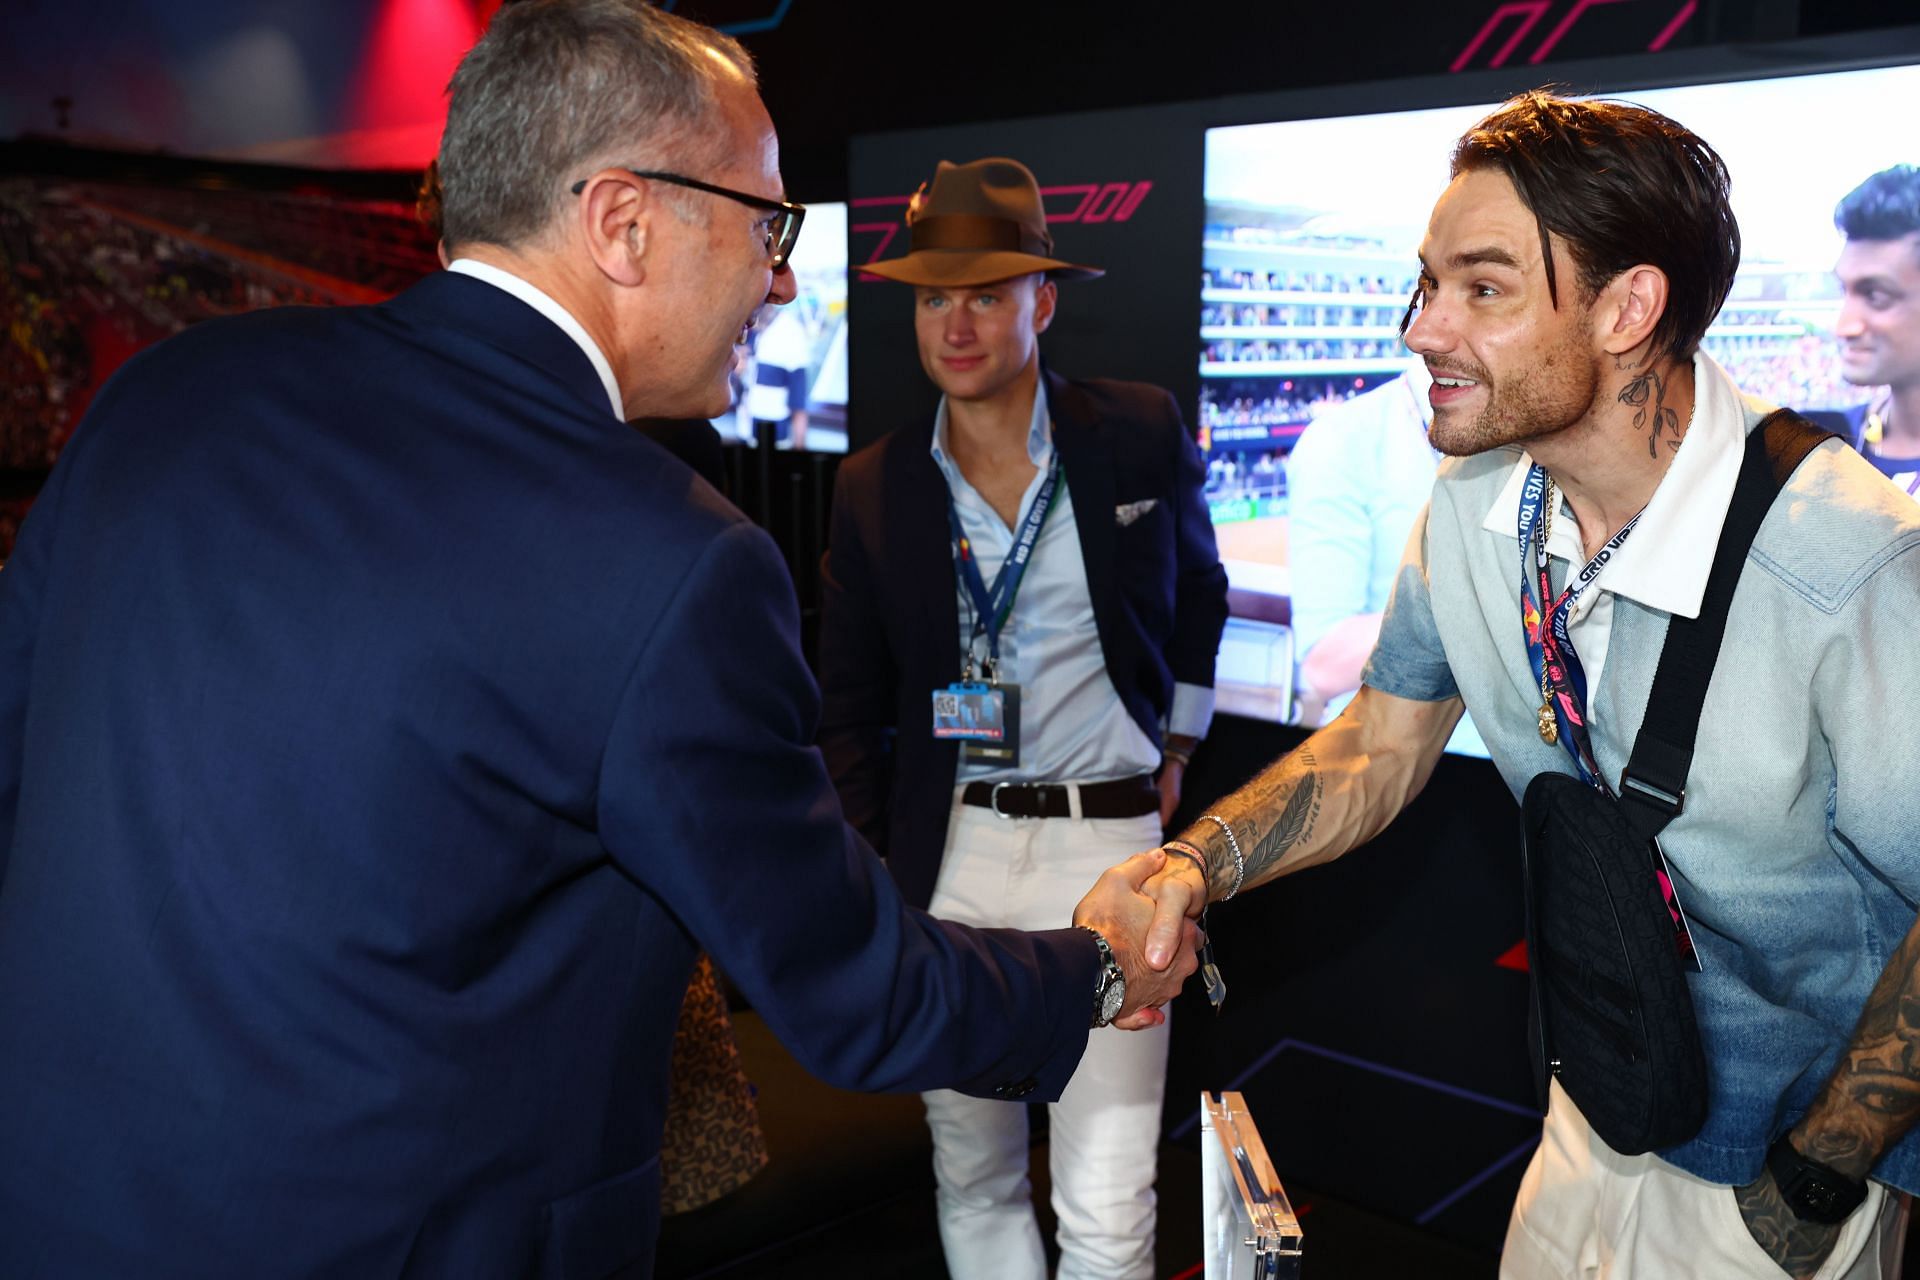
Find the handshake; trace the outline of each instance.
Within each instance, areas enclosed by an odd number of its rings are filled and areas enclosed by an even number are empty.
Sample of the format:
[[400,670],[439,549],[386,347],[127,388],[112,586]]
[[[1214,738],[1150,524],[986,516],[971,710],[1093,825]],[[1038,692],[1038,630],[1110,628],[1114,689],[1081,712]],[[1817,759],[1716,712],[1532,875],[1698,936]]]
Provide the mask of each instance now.
[[1133,856],[1105,872],[1074,910],[1073,925],[1092,928],[1106,940],[1126,979],[1125,999],[1112,1026],[1139,1031],[1165,1022],[1161,1007],[1176,995],[1199,964],[1198,953],[1202,938],[1194,919],[1206,904],[1206,888],[1199,869],[1192,860],[1159,848]]

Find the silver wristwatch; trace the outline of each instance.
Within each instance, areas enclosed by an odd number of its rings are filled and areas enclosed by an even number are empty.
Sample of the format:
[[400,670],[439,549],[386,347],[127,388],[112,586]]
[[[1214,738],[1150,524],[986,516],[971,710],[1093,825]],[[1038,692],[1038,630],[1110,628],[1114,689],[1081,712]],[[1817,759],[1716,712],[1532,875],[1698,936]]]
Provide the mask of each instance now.
[[1096,983],[1091,1026],[1096,1029],[1108,1026],[1118,1015],[1125,1002],[1126,980],[1124,973],[1114,957],[1111,947],[1100,933],[1087,926],[1080,926],[1092,935],[1097,945],[1102,967]]

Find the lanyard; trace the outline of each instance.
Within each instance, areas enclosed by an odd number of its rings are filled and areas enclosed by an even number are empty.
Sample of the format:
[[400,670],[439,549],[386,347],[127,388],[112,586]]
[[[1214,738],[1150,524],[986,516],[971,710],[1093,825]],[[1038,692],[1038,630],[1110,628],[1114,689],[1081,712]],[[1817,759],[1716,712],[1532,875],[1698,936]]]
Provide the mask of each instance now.
[[1042,528],[1052,507],[1061,474],[1057,450],[1044,480],[1032,502],[1015,541],[990,588],[986,587],[969,539],[962,528],[949,486],[948,493],[948,513],[958,573],[973,603],[973,627],[968,649],[969,670],[973,646],[984,633],[989,646],[988,673],[990,679],[999,661],[998,637],[1004,626]]
[[1633,530],[1644,511],[1635,514],[1568,582],[1558,597],[1552,593],[1547,537],[1552,515],[1547,502],[1558,500],[1545,469],[1536,463],[1529,471],[1519,504],[1518,525],[1521,559],[1521,615],[1530,664],[1543,695],[1541,736],[1561,742],[1584,782],[1605,789],[1592,752],[1586,717],[1587,683],[1584,668],[1569,636],[1569,619],[1581,593],[1591,586]]

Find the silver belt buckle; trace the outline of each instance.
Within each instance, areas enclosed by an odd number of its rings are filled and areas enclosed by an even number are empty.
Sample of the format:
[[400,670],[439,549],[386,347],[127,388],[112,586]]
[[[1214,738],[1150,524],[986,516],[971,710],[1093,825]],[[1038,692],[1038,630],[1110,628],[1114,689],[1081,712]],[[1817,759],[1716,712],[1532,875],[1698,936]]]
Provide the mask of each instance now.
[[995,817],[1005,820],[1014,820],[1019,816],[1002,811],[999,805],[999,796],[1002,789],[1017,784],[1007,781],[1002,781],[993,785],[990,795],[990,802],[989,806]]

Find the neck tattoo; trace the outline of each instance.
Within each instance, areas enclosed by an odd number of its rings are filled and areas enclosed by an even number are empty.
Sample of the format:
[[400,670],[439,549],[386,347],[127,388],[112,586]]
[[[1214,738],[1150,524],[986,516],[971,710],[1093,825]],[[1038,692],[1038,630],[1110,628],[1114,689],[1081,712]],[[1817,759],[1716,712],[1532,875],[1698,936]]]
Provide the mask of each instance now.
[[1666,380],[1654,368],[1650,367],[1629,380],[1618,394],[1617,401],[1635,408],[1632,430],[1648,432],[1649,457],[1657,459],[1662,438],[1666,437],[1669,448],[1677,450],[1681,436],[1681,428],[1676,411],[1665,403]]

